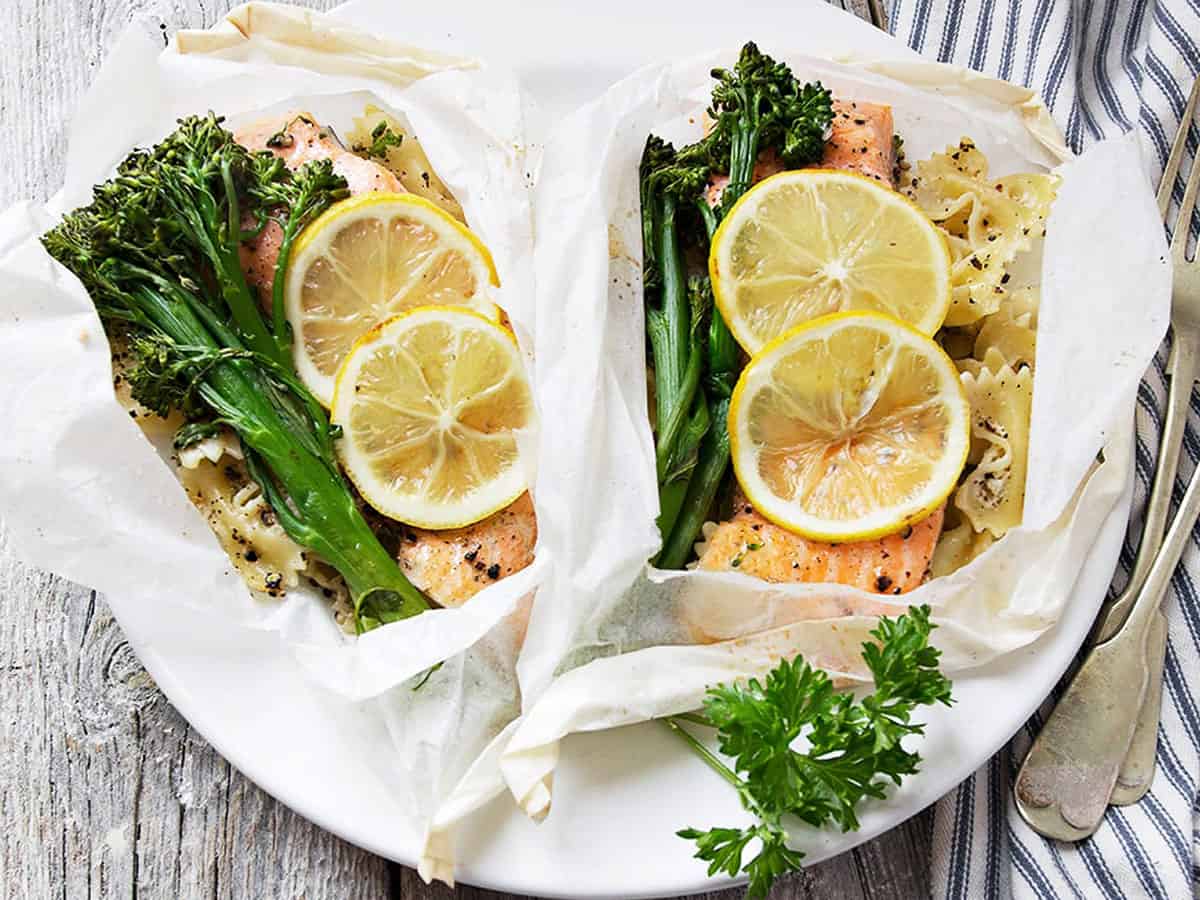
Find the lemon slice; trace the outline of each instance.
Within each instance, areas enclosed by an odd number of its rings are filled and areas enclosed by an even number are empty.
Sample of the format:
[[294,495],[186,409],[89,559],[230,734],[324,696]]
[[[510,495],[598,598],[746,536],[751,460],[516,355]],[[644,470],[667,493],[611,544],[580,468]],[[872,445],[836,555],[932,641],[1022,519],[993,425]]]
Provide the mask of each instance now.
[[382,322],[357,341],[337,373],[330,420],[343,430],[337,449],[345,471],[368,503],[386,516],[417,526],[436,529],[461,527],[483,519],[513,502],[526,488],[526,476],[520,460],[518,436],[534,422],[534,403],[520,352],[511,331],[487,318],[462,307],[422,307]]
[[747,497],[762,516],[807,538],[828,541],[865,540],[897,531],[934,511],[955,487],[970,445],[970,408],[955,366],[935,342],[899,320],[874,312],[831,314],[798,327],[767,344],[744,369],[732,397],[728,421],[734,470]]
[[906,197],[862,175],[845,171],[803,170],[780,173],[762,181],[742,196],[723,220],[712,241],[709,265],[715,300],[737,341],[751,354],[792,327],[830,313],[855,310],[881,311],[909,323],[924,334],[933,335],[943,322],[951,303],[951,259],[946,243],[936,226]]
[[286,284],[285,309],[293,331],[295,363],[301,379],[325,406],[331,403],[336,371],[355,341],[380,321],[415,307],[429,305],[464,305],[498,321],[498,311],[488,298],[488,287],[499,283],[489,251],[472,232],[429,201],[413,194],[364,193],[334,205],[306,228],[294,246]]

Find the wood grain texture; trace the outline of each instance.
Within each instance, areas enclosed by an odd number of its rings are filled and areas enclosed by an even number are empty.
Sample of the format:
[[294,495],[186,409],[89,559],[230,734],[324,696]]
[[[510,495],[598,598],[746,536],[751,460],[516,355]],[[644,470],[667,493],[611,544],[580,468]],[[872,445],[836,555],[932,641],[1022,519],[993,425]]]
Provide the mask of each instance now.
[[[0,523],[0,873],[3,898],[214,900],[294,898],[313,900],[430,900],[455,896],[472,900],[507,900],[511,896],[468,887],[425,886],[412,870],[388,863],[325,832],[266,795],[223,760],[171,707],[132,653],[102,596],[21,564],[9,548]],[[236,4],[235,0],[0,0],[0,117],[4,165],[0,169],[0,209],[21,198],[45,199],[62,178],[67,121],[112,42],[130,21],[143,17],[166,36],[179,27],[207,27]],[[771,895],[776,900],[902,900],[928,895],[929,816],[923,815],[855,850],[782,881]],[[839,0],[838,5],[870,19],[870,0]],[[336,0],[300,0],[299,5],[328,10]],[[736,900],[742,890],[706,895],[707,900]]]

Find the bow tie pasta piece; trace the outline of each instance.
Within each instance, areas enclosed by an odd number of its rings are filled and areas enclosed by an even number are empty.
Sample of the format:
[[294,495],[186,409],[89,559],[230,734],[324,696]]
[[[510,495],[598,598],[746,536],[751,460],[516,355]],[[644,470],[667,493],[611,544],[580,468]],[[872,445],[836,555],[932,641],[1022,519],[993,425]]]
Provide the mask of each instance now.
[[244,459],[240,442],[234,433],[225,427],[214,433],[176,450],[176,456],[181,467],[185,469],[196,469],[203,460],[218,465],[225,455],[234,460]]
[[949,327],[969,324],[1000,309],[1006,292],[1007,268],[1018,253],[1029,249],[1034,238],[1042,234],[1044,220],[1055,197],[1058,177],[1044,174],[1017,174],[994,180],[988,178],[988,160],[969,138],[963,138],[958,145],[917,164],[917,173],[904,192],[944,231],[952,256],[952,303],[944,323]]
[[[984,370],[999,371],[1008,363],[1002,353],[996,347],[989,347],[981,359],[973,357],[968,357],[956,360],[955,363],[960,373],[968,373],[977,379]],[[978,463],[978,455],[970,461]]]
[[249,476],[242,461],[231,456],[225,456],[216,462],[203,458],[196,459],[193,467],[181,466],[178,473],[189,498],[209,523],[220,544],[250,589],[274,597],[281,597],[289,589],[295,587],[306,568],[306,556],[300,547],[286,534],[262,494],[261,488]]
[[345,582],[335,569],[307,553],[284,530],[257,483],[251,479],[244,463],[240,443],[231,431],[223,429],[216,434],[178,451],[178,476],[189,498],[205,518],[221,546],[246,584],[252,591],[275,598],[281,598],[304,579],[315,585],[329,603],[338,626],[350,633],[354,630],[354,611]]
[[[985,318],[977,336],[974,347],[974,358],[987,363],[989,354],[995,353],[1015,371],[1026,365],[1032,367],[1035,359],[1036,335],[1030,312],[1014,316],[1010,310],[1006,309]],[[992,365],[993,372],[998,370]]]
[[[1007,363],[994,370],[982,367],[977,374],[965,373],[961,376],[972,409],[972,437],[984,448],[978,462],[957,491],[954,502],[976,532],[987,532],[997,539],[1020,524],[1022,518],[1030,424],[1033,378],[1031,369],[1025,367],[1016,372]],[[999,357],[993,354],[992,362],[997,364]]]
[[941,577],[952,573],[965,566],[995,543],[995,538],[988,532],[975,532],[969,522],[962,521],[958,525],[943,531],[933,555],[930,565],[930,573],[933,578]]
[[1007,312],[1013,318],[1028,314],[1030,318],[1030,326],[1036,329],[1040,299],[1040,291],[1036,285],[1026,285],[1008,290],[1000,312],[1003,313]]
[[981,370],[987,369],[997,373],[1006,364],[1015,371],[1024,366],[1033,367],[1036,353],[1036,334],[1038,299],[1038,289],[1032,285],[1014,290],[1006,295],[999,310],[971,325],[944,329],[940,339],[960,371],[978,377]]
[[[177,473],[189,498],[202,514],[241,577],[252,591],[278,598],[297,585],[302,574],[308,575],[310,567],[307,555],[285,532],[256,484],[246,470],[240,442],[229,429],[222,429],[174,452],[178,462]],[[168,447],[185,421],[177,410],[164,418],[142,406],[133,398],[127,373],[130,352],[119,334],[112,341],[115,398],[137,423],[147,438],[158,447]]]

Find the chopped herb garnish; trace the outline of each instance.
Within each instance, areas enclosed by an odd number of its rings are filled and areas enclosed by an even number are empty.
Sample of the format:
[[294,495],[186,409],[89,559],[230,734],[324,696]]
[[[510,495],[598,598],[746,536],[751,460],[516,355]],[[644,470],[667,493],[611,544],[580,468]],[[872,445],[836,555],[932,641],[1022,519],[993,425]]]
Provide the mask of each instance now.
[[371,132],[371,140],[369,144],[357,144],[351,149],[355,154],[368,159],[386,159],[390,150],[401,146],[404,139],[403,133],[393,130],[386,121],[380,121]]
[[[918,772],[919,754],[903,749],[902,738],[923,733],[923,725],[910,722],[917,706],[952,703],[950,683],[938,670],[939,651],[929,645],[929,606],[920,606],[895,619],[882,618],[871,634],[875,641],[863,643],[863,658],[875,681],[874,692],[859,700],[849,692],[836,692],[829,676],[801,659],[784,660],[761,681],[717,685],[707,692],[702,713],[670,718],[663,721],[737,791],[744,807],[758,820],[747,828],[683,829],[679,836],[696,843],[696,857],[709,863],[708,874],[748,875],[750,897],[765,897],[778,876],[802,868],[803,853],[788,847],[783,817],[793,817],[816,828],[833,822],[845,832],[858,829],[857,807],[867,798],[883,798],[889,782],[899,786],[903,776]],[[732,759],[731,766],[683,727],[684,721],[716,728],[719,753]],[[743,865],[746,848],[757,838],[758,853]],[[799,738],[807,741],[804,750],[794,749]]]

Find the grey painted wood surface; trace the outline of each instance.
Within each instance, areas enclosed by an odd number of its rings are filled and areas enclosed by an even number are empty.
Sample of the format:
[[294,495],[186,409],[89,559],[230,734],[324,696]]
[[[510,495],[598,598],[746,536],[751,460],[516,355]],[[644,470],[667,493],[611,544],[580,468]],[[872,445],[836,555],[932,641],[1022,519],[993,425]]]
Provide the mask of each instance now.
[[[0,892],[7,898],[222,900],[229,898],[306,898],[310,900],[444,899],[453,893],[443,886],[425,886],[412,871],[369,854],[323,831],[265,794],[222,759],[168,703],[133,654],[101,595],[20,563],[9,549],[0,523]],[[0,0],[0,141],[0,209],[23,197],[46,198],[61,180],[67,120],[116,35],[135,16],[152,16],[169,31],[212,25],[235,0]],[[786,880],[772,894],[780,900],[877,900],[928,896],[928,813],[857,849]],[[459,897],[498,900],[510,896],[463,886]],[[845,0],[844,5],[866,18],[875,0]],[[301,0],[303,5],[321,9],[335,6],[334,0]],[[709,897],[733,900],[744,892],[728,891]]]

